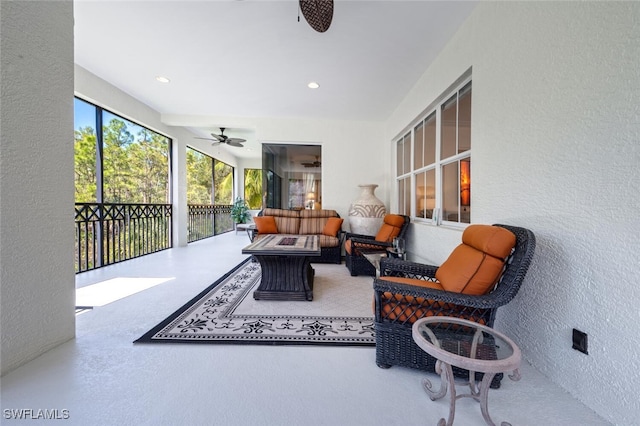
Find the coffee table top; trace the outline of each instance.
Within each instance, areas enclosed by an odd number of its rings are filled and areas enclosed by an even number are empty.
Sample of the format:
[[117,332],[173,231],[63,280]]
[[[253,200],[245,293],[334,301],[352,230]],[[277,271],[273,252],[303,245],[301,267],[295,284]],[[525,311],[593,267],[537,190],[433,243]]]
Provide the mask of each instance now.
[[489,327],[470,321],[458,318],[438,316],[421,318],[413,324],[412,331],[413,339],[420,348],[437,359],[452,365],[478,372],[501,372],[518,369],[522,357],[520,350],[514,342],[506,336]]
[[278,234],[270,234],[257,239],[254,242],[242,249],[242,254],[265,255],[280,255],[315,256],[320,255],[321,251],[319,243],[319,235],[300,235]]

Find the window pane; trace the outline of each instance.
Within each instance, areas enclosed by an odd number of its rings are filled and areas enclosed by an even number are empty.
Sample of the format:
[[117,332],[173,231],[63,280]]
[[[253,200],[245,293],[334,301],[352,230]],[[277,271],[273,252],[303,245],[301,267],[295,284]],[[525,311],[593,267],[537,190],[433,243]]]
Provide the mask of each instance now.
[[423,150],[423,133],[424,135],[423,129],[424,127],[422,122],[415,127],[414,132],[414,150],[415,148],[414,157],[414,170],[421,168],[425,165],[424,161]]
[[461,211],[460,222],[465,223],[470,223],[471,189],[471,180],[470,169],[471,159],[469,158],[460,161],[460,199]]
[[443,211],[442,219],[446,221],[458,221],[459,183],[459,177],[458,162],[453,162],[442,167],[442,182],[443,186],[442,189],[443,201],[442,205]]
[[96,130],[96,107],[74,97],[74,125],[75,153],[74,157],[75,161],[75,202],[81,203],[86,202],[97,202],[96,154],[97,139]]
[[289,188],[288,192],[289,196],[288,205],[290,209],[305,209],[305,194],[306,196],[304,181],[301,179],[289,179]]
[[471,193],[471,180],[470,169],[471,159],[467,158],[457,162],[451,163],[443,166],[443,220],[465,223],[470,223]]
[[229,205],[233,204],[233,167],[221,161],[214,159],[214,204],[219,205]]
[[397,176],[404,174],[403,159],[404,161],[403,146],[403,139],[399,139],[396,145],[397,171]]
[[262,169],[244,169],[244,197],[249,209],[257,210],[262,208]]
[[404,155],[404,164],[403,173],[409,173],[411,170],[411,152],[412,148],[411,139],[411,134],[409,131],[404,137],[403,145],[404,145],[403,149]]
[[432,218],[433,214],[433,210],[435,207],[435,169],[430,169],[430,170],[420,173],[416,177],[416,211],[415,216],[421,218]]
[[410,205],[411,203],[411,193],[410,178],[405,178],[398,181],[398,195],[399,199],[398,206],[398,210],[399,214],[410,215],[411,209]]
[[213,158],[188,147],[186,151],[187,157],[187,204],[208,205],[213,204],[212,194],[213,186]]
[[397,187],[398,193],[398,212],[399,214],[403,214],[402,210],[404,205],[404,180],[399,180],[397,181],[398,189]]
[[425,121],[424,138],[424,160],[423,165],[426,166],[435,163],[436,159],[436,114],[432,113]]
[[169,140],[165,137],[111,113],[103,111],[103,174],[104,202],[121,203],[170,203],[169,180]]
[[416,195],[414,216],[421,218],[425,217],[424,209],[425,199],[426,177],[426,172],[423,172],[416,175],[416,182],[415,180],[416,188]]
[[470,135],[471,129],[471,87],[470,84],[460,91],[458,121],[458,153],[467,151],[471,149],[471,139]]
[[455,155],[457,152],[456,134],[457,120],[457,94],[456,94],[442,106],[441,122],[441,160]]
[[411,210],[411,191],[410,178],[407,178],[403,180],[405,181],[404,188],[405,193],[404,196],[404,206],[403,213],[401,214],[408,215],[409,217]]

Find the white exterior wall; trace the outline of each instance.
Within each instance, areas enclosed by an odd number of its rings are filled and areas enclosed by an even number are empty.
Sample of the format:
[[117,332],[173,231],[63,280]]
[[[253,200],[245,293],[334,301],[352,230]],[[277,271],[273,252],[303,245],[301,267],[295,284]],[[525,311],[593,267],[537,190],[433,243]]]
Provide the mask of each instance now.
[[[617,424],[637,424],[640,404],[635,391],[640,363],[639,356],[640,288],[637,284],[640,223],[637,216],[640,205],[637,193],[640,153],[640,2],[482,2],[392,116],[386,126],[389,141],[466,70],[472,67],[473,90],[472,111],[472,223],[510,223],[532,229],[538,242],[534,261],[518,297],[499,311],[497,325],[521,346],[524,356],[539,370],[608,420]],[[440,263],[460,240],[460,231],[418,223],[411,226],[409,250],[423,258]],[[575,327],[589,334],[589,356],[571,349],[571,331]]]
[[1,374],[5,373],[75,336],[75,302],[73,222],[70,218],[73,208],[73,18],[72,1],[42,2],[2,2],[0,6],[0,48],[2,53],[0,61],[2,107],[0,111],[0,288]]

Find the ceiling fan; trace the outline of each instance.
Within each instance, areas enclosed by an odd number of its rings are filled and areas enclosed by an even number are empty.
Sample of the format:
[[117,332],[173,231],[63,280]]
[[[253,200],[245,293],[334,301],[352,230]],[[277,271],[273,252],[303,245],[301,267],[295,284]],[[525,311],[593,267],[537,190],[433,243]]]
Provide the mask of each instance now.
[[224,133],[225,128],[221,126],[220,131],[220,135],[215,134],[211,133],[212,138],[208,138],[196,137],[197,139],[212,140],[214,146],[220,144],[226,144],[235,147],[243,147],[242,143],[247,141],[244,139],[227,137]]
[[321,163],[318,156],[315,156],[316,160],[312,162],[303,162],[300,164],[307,168],[316,167],[321,167]]

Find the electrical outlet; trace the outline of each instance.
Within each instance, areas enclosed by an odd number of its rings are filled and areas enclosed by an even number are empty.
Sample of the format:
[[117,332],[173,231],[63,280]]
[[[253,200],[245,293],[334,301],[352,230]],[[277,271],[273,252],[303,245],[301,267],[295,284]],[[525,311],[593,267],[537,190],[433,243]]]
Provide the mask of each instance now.
[[573,343],[572,348],[581,352],[588,355],[588,338],[587,334],[574,328],[573,333],[572,339]]

